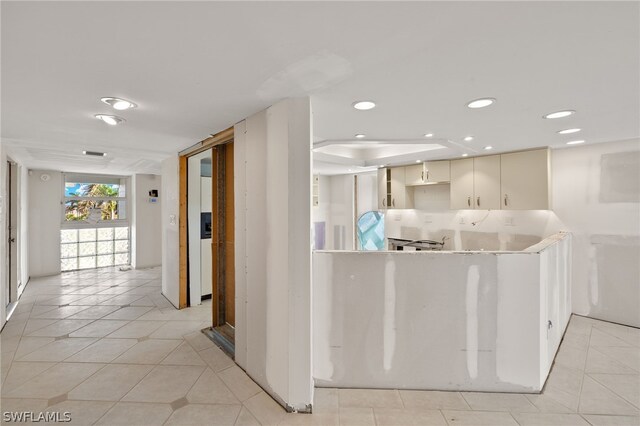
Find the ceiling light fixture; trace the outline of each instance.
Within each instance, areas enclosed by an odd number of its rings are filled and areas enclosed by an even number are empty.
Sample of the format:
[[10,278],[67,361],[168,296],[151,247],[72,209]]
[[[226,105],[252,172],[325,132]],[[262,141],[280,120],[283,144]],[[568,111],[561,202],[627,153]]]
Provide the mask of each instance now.
[[101,101],[111,106],[117,110],[123,110],[135,108],[138,106],[136,104],[130,101],[124,99],[112,97],[102,97]]
[[421,160],[417,160],[414,162],[419,163],[421,162]]
[[362,110],[369,110],[375,107],[376,105],[374,101],[366,100],[364,101],[359,101],[355,102],[352,104],[355,109]]
[[463,152],[462,157],[467,157],[468,155],[468,153],[464,153]]
[[365,138],[366,135],[364,134],[356,134],[355,137],[360,139]]
[[95,118],[99,119],[106,123],[110,125],[116,125],[126,121],[126,120],[120,117],[112,115],[99,114],[95,114]]
[[428,134],[424,134],[425,139],[426,138],[430,138],[433,137],[433,133],[426,133]]
[[473,109],[483,108],[492,105],[497,100],[493,98],[481,98],[469,102],[468,104],[467,102],[467,107]]
[[585,142],[585,140],[573,140],[575,141],[570,141],[565,144],[572,145],[581,144]]
[[490,150],[494,148],[491,146],[486,146],[485,145],[484,150]]
[[567,129],[558,131],[557,133],[560,134],[570,134],[579,132],[582,130],[579,128],[570,128],[572,129]]
[[472,136],[466,136],[463,140],[468,142],[473,140],[475,138]]
[[543,118],[548,119],[553,119],[566,117],[575,114],[575,110],[563,110],[544,115]]

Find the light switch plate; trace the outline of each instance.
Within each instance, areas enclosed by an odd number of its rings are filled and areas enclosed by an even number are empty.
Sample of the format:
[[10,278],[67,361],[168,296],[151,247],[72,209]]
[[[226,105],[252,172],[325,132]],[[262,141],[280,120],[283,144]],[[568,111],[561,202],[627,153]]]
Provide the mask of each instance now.
[[459,224],[466,224],[466,220],[465,216],[460,216],[459,219]]
[[513,217],[508,216],[504,218],[504,222],[505,226],[515,226],[514,219]]

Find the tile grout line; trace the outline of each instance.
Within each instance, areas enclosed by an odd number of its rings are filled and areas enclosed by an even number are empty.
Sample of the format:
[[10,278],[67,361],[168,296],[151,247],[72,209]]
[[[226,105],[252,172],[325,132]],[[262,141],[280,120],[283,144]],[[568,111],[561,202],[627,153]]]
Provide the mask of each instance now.
[[[640,410],[640,406],[639,408],[634,402],[630,401],[625,397],[619,394],[619,393],[612,389],[608,386],[589,374],[585,373],[590,378],[618,397],[632,406],[637,410]],[[593,373],[596,374],[607,374],[605,373]],[[639,379],[640,381],[640,376]]]
[[582,397],[582,392],[584,384],[584,377],[586,374],[586,365],[589,353],[591,349],[591,336],[593,328],[593,324],[591,324],[589,330],[589,334],[587,350],[587,355],[584,362],[581,379],[580,390],[578,394],[578,405],[576,409],[576,413],[580,414],[581,401]]

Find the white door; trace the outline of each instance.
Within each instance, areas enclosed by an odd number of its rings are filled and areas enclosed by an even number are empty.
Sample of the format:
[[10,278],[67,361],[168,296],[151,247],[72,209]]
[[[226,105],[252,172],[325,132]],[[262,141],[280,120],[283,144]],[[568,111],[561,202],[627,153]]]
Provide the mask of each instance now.
[[391,204],[390,208],[395,208],[402,209],[406,208],[406,196],[405,175],[405,171],[404,167],[397,167],[395,168],[391,168]]
[[424,163],[409,166],[405,166],[405,185],[410,186],[420,185],[424,184]]
[[476,209],[500,209],[500,156],[498,155],[487,156],[474,158],[474,198],[473,202]]
[[383,210],[387,209],[387,168],[380,168],[377,173],[378,201],[378,209]]
[[475,207],[472,201],[474,196],[474,159],[464,159],[454,160],[450,162],[450,208],[454,210],[467,209],[471,209]]
[[504,154],[501,155],[501,185],[502,197],[501,201],[502,209],[511,210],[531,210],[540,209],[545,210],[550,208],[549,197],[549,150],[545,149]]
[[424,179],[425,183],[448,182],[450,181],[450,161],[429,161],[424,164]]

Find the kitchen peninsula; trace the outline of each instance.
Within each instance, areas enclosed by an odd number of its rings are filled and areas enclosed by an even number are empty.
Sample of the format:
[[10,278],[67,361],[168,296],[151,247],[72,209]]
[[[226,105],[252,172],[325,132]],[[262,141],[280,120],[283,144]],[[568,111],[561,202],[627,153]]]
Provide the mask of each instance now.
[[313,253],[314,378],[317,386],[515,392],[539,392],[543,387],[571,313],[570,281],[571,277],[571,234],[559,232],[522,251],[317,251]]

